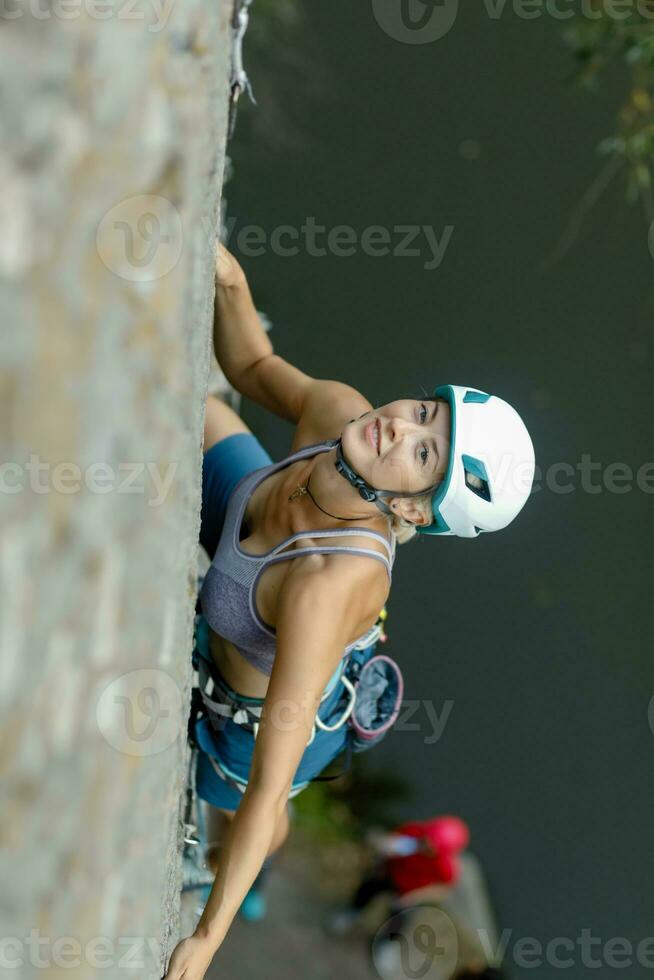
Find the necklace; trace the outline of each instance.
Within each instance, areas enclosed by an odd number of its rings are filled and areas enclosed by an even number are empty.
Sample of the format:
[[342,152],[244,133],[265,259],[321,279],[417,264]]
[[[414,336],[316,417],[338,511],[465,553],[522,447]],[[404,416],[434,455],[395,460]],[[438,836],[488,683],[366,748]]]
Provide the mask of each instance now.
[[288,496],[289,503],[303,495],[308,495],[316,507],[326,515],[338,520],[350,521],[357,520],[363,520],[368,519],[364,516],[352,517],[341,517],[332,514],[320,506],[315,499],[309,488],[310,478],[310,473],[305,485],[298,484],[295,490]]

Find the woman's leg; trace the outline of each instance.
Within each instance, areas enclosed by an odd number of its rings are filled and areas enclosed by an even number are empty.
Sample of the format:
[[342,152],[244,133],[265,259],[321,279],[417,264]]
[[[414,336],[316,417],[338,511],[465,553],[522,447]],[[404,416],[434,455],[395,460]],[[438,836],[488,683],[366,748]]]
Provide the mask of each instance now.
[[207,817],[206,821],[207,835],[206,862],[211,871],[215,874],[217,870],[220,850],[224,843],[226,835],[233,812],[219,808],[207,803],[206,807]]
[[209,395],[206,400],[204,426],[203,451],[204,455],[219,441],[231,435],[238,433],[247,433],[251,431],[238,414],[224,402],[213,395]]
[[[240,907],[240,913],[247,921],[260,921],[266,914],[265,881],[274,863],[274,854],[283,844],[287,837],[290,823],[287,806],[276,825],[268,853],[260,869],[243,900]],[[207,821],[207,839],[209,843],[205,857],[207,866],[214,876],[219,869],[221,852],[229,827],[236,811],[210,806]]]
[[270,856],[280,849],[287,839],[290,828],[290,818],[288,804],[284,809],[283,813],[277,823],[274,837],[268,852],[268,856]]
[[[218,868],[221,848],[224,844],[227,832],[234,816],[235,811],[216,807],[208,805],[207,853],[206,857],[207,865],[215,875]],[[287,805],[277,823],[266,860],[279,850],[288,837],[290,826],[290,819]]]
[[233,489],[243,476],[272,462],[270,457],[240,417],[226,404],[213,396],[208,396],[205,405],[200,542],[211,562],[220,538],[228,501]]

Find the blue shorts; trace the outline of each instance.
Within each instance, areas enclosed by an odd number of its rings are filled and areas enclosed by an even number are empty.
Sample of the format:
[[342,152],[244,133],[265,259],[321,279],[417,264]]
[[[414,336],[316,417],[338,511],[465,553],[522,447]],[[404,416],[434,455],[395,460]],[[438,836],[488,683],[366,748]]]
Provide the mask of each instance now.
[[211,560],[215,554],[223,524],[229,497],[237,483],[245,476],[255,470],[271,464],[271,458],[252,433],[236,433],[217,442],[203,457],[200,542]]
[[[200,541],[211,559],[217,547],[229,497],[236,484],[247,474],[271,463],[270,457],[252,433],[237,433],[219,441],[204,455]],[[229,719],[222,731],[216,732],[205,717],[195,725],[194,736],[199,749],[196,773],[196,784],[199,797],[217,807],[235,811],[243,794],[218,774],[216,766],[239,781],[247,780],[254,748],[254,735]],[[301,759],[293,783],[292,795],[306,787],[345,747],[348,729],[343,725],[334,732],[325,732],[317,727],[312,743],[308,745]],[[340,664],[325,690],[331,692],[321,703],[318,714],[326,723],[332,723],[338,717],[337,704],[343,697],[343,688],[338,678],[341,669]],[[202,645],[198,639],[199,652]]]

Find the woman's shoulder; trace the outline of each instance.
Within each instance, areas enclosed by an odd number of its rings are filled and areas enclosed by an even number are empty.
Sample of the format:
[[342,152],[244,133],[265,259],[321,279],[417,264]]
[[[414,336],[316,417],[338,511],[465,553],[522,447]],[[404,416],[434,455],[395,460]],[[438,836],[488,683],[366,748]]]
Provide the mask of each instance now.
[[[361,532],[364,528],[356,528],[357,533],[343,535],[341,539],[318,539],[299,542],[302,546],[325,546],[338,548],[339,552],[317,553],[300,557],[293,562],[285,583],[292,590],[295,583],[302,582],[303,589],[317,601],[327,599],[333,613],[345,618],[352,624],[354,633],[357,637],[374,623],[388,598],[390,590],[390,573],[394,552],[392,541],[381,533],[377,538]],[[387,548],[382,539],[388,542]]]
[[[392,566],[392,559],[388,560],[388,552],[379,541],[362,536],[354,537],[345,540],[355,543],[350,545],[360,551],[365,550],[368,554],[344,554],[328,555],[326,570],[330,582],[338,583],[339,594],[343,597],[343,601],[352,607],[352,620],[356,622],[350,640],[358,638],[375,623],[389,596],[391,584],[390,570]],[[380,557],[373,559],[371,552]]]
[[291,451],[307,446],[339,438],[345,424],[349,421],[371,410],[373,406],[363,394],[347,384],[335,381],[317,381],[312,384],[305,400],[303,411],[295,430]]
[[[311,554],[298,556],[304,558],[304,566],[310,565],[315,571],[322,570],[336,576],[346,575],[362,584],[362,579],[366,579],[382,577],[385,581],[390,578],[386,570],[392,568],[396,550],[394,535],[368,526],[363,523],[355,527],[333,529],[339,533],[328,536],[314,535],[310,530],[295,542],[295,547],[300,550],[311,549]],[[300,569],[300,561],[295,561],[293,566]]]

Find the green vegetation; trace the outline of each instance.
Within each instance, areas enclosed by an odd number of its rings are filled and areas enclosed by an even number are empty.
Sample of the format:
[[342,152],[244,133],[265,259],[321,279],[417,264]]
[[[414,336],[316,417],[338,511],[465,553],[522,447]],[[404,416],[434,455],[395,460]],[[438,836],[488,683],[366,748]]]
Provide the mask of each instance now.
[[410,799],[413,794],[408,781],[397,775],[388,772],[382,767],[372,769],[367,760],[354,756],[351,772],[340,779],[328,782],[314,782],[294,800],[295,814],[298,824],[321,843],[359,842],[365,830],[371,826],[391,828],[397,821],[393,818],[391,808],[397,803]]
[[602,79],[613,66],[621,67],[626,72],[628,92],[618,115],[616,131],[601,142],[599,149],[608,159],[601,185],[605,186],[614,175],[621,171],[625,174],[628,200],[633,203],[641,201],[649,221],[654,220],[654,209],[652,199],[652,163],[654,155],[654,0],[642,0],[630,10],[620,10],[620,19],[606,9],[602,0],[592,0],[597,18],[580,17],[565,31],[565,39],[573,51],[577,65],[577,77],[581,85],[591,90],[598,90]]

